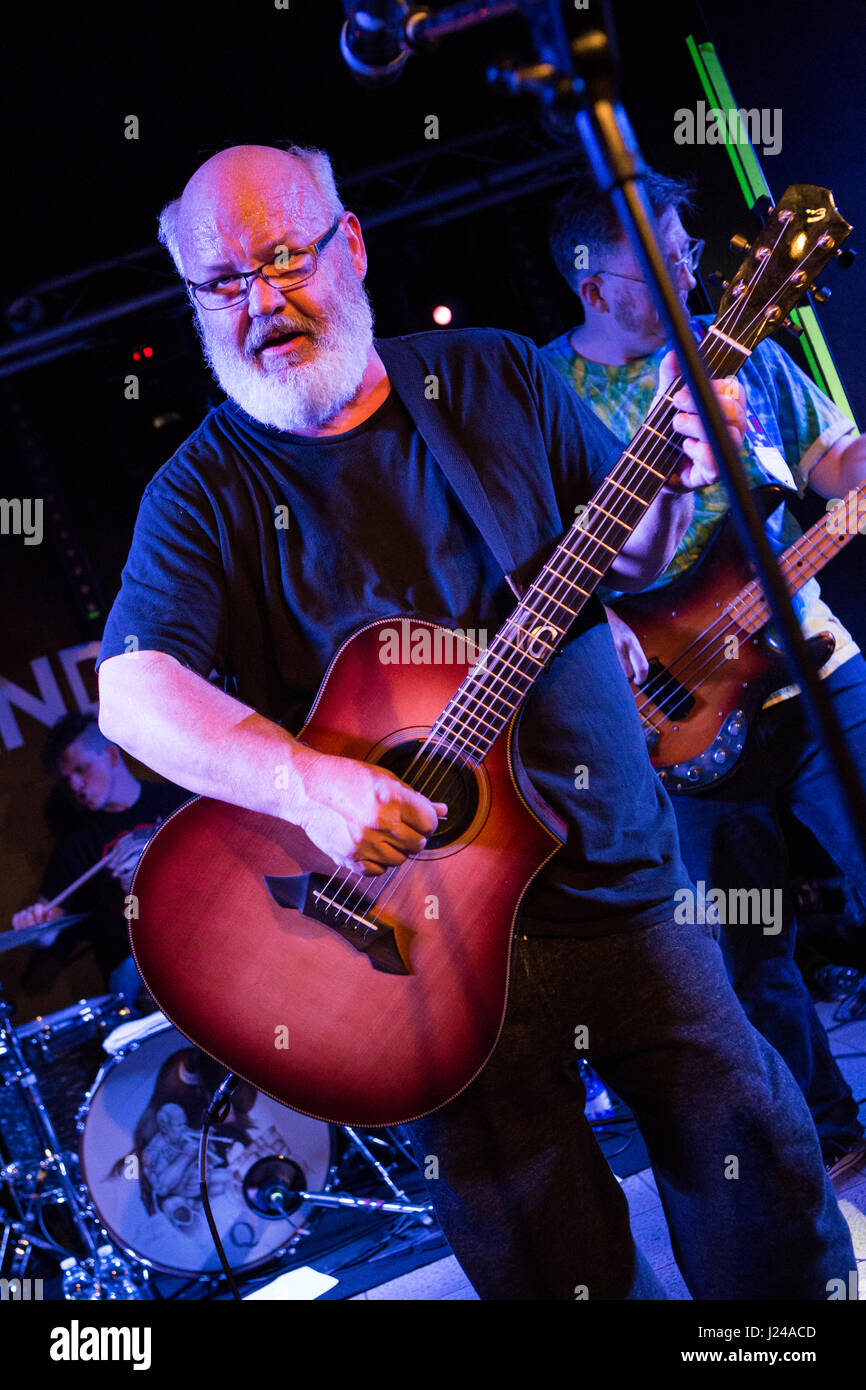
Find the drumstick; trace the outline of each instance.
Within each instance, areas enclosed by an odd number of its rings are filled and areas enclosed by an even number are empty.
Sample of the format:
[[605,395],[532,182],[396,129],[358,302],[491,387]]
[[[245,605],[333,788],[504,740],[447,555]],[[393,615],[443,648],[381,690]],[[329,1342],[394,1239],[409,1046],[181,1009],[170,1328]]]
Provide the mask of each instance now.
[[49,909],[59,905],[85,882],[105,866],[112,857],[112,850],[82,874],[65,889],[46,905]]

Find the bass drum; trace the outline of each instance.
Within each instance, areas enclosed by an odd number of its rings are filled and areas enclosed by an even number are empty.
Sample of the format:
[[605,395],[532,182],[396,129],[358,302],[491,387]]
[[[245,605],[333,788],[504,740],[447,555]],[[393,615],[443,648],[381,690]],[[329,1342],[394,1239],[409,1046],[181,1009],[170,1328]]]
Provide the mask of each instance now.
[[[180,1277],[218,1272],[220,1267],[200,1198],[198,1175],[198,1145],[203,1113],[226,1071],[167,1023],[163,1030],[128,1045],[102,1067],[79,1115],[81,1170],[95,1213],[118,1246],[157,1270]],[[241,1081],[237,1083],[226,1118],[211,1130],[208,1143],[208,1188],[213,1214],[229,1265],[248,1272],[278,1256],[308,1223],[316,1208],[293,1197],[296,1190],[327,1191],[334,1160],[333,1127],[290,1110]],[[275,1210],[266,1196],[277,1186],[283,1191],[283,1211]]]

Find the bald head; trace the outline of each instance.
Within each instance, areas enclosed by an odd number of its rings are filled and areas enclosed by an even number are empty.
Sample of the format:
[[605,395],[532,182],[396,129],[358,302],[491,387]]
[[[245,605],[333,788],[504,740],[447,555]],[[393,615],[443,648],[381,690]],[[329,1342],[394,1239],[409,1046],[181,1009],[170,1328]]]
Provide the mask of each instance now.
[[310,240],[343,212],[328,155],[319,150],[292,146],[285,150],[262,145],[240,145],[218,152],[199,167],[187,183],[180,198],[166,205],[160,219],[160,237],[184,278],[199,280],[220,267],[219,253],[229,247],[236,251],[250,249],[254,239],[264,240],[266,231],[273,231],[274,238],[295,246]]

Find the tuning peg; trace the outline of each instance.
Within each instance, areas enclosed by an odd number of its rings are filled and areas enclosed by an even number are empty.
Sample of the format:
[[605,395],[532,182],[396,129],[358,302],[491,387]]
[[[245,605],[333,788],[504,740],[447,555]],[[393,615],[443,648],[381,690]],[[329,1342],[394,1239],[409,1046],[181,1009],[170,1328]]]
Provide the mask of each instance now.
[[735,234],[730,240],[729,244],[731,251],[736,251],[745,252],[750,250],[750,244],[748,240],[740,234]]
[[836,253],[839,267],[844,269],[849,268],[854,262],[858,253],[851,248],[839,248]]
[[809,293],[815,303],[822,304],[831,297],[832,291],[828,287],[822,286],[812,288]]
[[758,198],[752,205],[752,212],[763,224],[766,220],[773,208],[773,204],[771,198],[765,194]]
[[722,273],[717,270],[713,270],[707,277],[707,280],[714,286],[723,288],[723,289],[728,287],[729,281],[723,278]]
[[790,318],[786,318],[781,322],[781,327],[792,336],[796,338],[801,337],[804,331],[803,326],[794,324]]

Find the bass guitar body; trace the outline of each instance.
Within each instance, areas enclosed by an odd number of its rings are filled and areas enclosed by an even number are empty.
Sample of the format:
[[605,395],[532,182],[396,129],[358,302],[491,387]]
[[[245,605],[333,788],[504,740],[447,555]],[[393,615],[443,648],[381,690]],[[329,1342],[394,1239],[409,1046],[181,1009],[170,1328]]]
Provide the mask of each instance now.
[[[652,762],[669,791],[694,791],[719,782],[734,770],[753,720],[770,693],[792,681],[787,662],[766,624],[754,633],[735,633],[726,641],[726,615],[744,587],[753,579],[753,571],[739,541],[734,521],[728,513],[700,560],[687,574],[662,588],[616,600],[613,609],[638,636],[650,666],[649,675],[635,694]],[[808,641],[813,661],[818,668],[831,657],[835,639],[822,633]],[[766,519],[778,505],[783,495],[774,485],[755,489],[755,501]]]
[[[380,878],[339,871],[300,829],[280,820],[207,798],[194,799],[162,824],[143,855],[132,886],[138,915],[130,924],[135,959],[150,992],[173,1024],[229,1069],[291,1108],[328,1121],[376,1127],[404,1122],[439,1107],[468,1085],[492,1052],[502,1026],[507,999],[511,945],[520,901],[529,882],[560,846],[564,827],[512,766],[513,720],[478,766],[443,756],[413,786],[450,809],[422,853]],[[478,654],[463,649],[463,660],[384,661],[386,637],[397,629],[402,656],[427,652],[437,640],[445,653],[461,649],[453,633],[419,619],[372,622],[346,641],[332,662],[300,738],[316,750],[383,765],[405,780],[426,761],[418,749]]]

